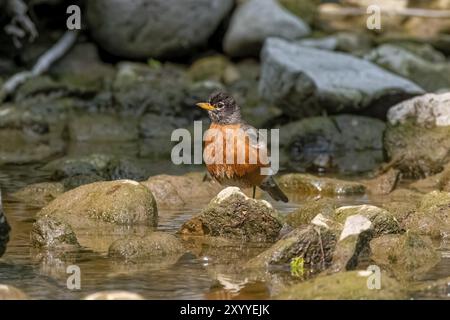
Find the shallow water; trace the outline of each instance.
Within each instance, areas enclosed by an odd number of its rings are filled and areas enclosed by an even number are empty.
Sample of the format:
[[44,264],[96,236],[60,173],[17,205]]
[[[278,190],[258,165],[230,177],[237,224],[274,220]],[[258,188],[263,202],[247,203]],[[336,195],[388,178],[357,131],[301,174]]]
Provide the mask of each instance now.
[[[280,283],[292,281],[287,270],[282,270],[271,276],[268,281],[252,281],[241,274],[241,264],[265,248],[255,246],[230,247],[211,250],[206,246],[202,246],[193,252],[154,263],[133,264],[119,263],[107,258],[106,253],[100,254],[87,251],[75,253],[66,253],[62,256],[38,251],[30,246],[30,231],[37,209],[28,207],[13,200],[9,194],[30,183],[49,181],[49,177],[36,166],[8,166],[0,168],[0,185],[4,195],[4,209],[12,228],[11,239],[6,253],[0,260],[0,283],[13,285],[21,289],[34,299],[79,299],[93,292],[104,290],[127,290],[141,294],[147,299],[266,299],[277,293]],[[158,230],[174,233],[189,218],[200,211],[204,204],[199,203],[197,207],[193,207],[177,210],[159,210],[160,216]],[[450,245],[442,242],[440,250],[443,256],[442,262],[423,277],[423,281],[434,280],[450,276]],[[65,272],[68,265],[78,265],[81,271],[81,290],[68,290],[66,283],[67,279],[70,275]],[[167,166],[167,161],[153,166],[155,173],[169,173],[178,174],[183,170],[178,167]],[[365,197],[340,198],[343,205],[382,202],[382,198],[370,201]],[[305,200],[300,200],[286,204],[274,204],[281,213],[290,212]],[[418,294],[413,298],[447,298],[447,293],[438,292],[424,295]]]

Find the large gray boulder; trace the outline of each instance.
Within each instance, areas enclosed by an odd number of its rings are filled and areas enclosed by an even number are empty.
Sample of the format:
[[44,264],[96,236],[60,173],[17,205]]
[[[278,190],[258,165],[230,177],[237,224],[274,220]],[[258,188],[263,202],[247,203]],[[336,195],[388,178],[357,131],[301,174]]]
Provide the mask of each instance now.
[[204,44],[214,32],[233,6],[233,0],[136,0],[132,1],[112,0],[96,0],[87,2],[87,19],[93,37],[102,47],[113,54],[131,58],[146,58],[150,57],[163,58],[178,56],[189,53],[195,48]]
[[387,108],[409,97],[423,93],[423,89],[411,82],[382,69],[374,64],[347,54],[326,51],[302,46],[282,39],[271,38],[266,41],[262,51],[262,70],[259,87],[261,96],[266,100],[277,105],[289,116],[297,118],[319,114],[325,110],[332,113],[340,112],[349,110],[356,111],[367,109],[369,114],[384,116]]
[[299,18],[292,14],[281,6],[274,0],[250,0],[241,5],[235,12],[232,18],[230,26],[225,36],[223,45],[226,53],[233,56],[253,56],[258,55],[265,39],[269,37],[278,37],[291,40],[304,37],[310,33],[310,28]]
[[437,91],[441,89],[450,89],[450,63],[431,61],[424,58],[404,48],[390,44],[384,44],[373,50],[365,56],[365,59],[377,64],[388,70],[413,81],[428,91]]

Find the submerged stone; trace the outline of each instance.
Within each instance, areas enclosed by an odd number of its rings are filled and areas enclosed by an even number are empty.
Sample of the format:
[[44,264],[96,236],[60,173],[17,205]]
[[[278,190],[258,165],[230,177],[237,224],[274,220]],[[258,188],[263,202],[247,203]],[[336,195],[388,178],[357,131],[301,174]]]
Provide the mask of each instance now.
[[170,255],[179,254],[183,252],[183,244],[173,235],[161,232],[154,232],[144,236],[130,236],[113,242],[109,248],[108,253],[108,257],[123,259],[129,261],[134,261],[148,259],[156,259]]
[[405,289],[395,280],[391,278],[385,273],[381,274],[381,289],[371,288],[368,284],[368,277],[373,273],[365,271],[349,271],[347,272],[342,272],[330,275],[322,276],[294,285],[286,289],[276,297],[277,299],[290,300],[294,299],[301,300],[308,300],[312,299],[317,300],[354,300],[358,299],[367,300],[390,299],[404,299],[407,297]]
[[293,193],[297,193],[305,195],[323,195],[330,196],[345,195],[364,194],[366,190],[365,185],[355,182],[347,181],[330,178],[320,177],[312,176],[314,175],[293,173],[294,174],[286,174],[281,176],[278,180],[279,185],[285,190]]
[[28,205],[40,208],[42,208],[64,192],[64,186],[62,183],[54,182],[43,182],[29,185],[19,190],[12,195],[14,198]]

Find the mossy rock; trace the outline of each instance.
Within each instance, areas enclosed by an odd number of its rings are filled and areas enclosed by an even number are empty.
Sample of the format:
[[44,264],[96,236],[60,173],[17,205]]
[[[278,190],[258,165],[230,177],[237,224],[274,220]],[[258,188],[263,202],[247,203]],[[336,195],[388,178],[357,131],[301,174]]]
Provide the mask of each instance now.
[[154,232],[144,236],[130,236],[113,242],[109,248],[108,253],[109,257],[132,261],[150,259],[157,259],[163,257],[182,253],[184,250],[181,241],[173,235],[161,232]]
[[430,236],[434,238],[439,238],[450,234],[450,213],[448,209],[450,206],[450,192],[433,191],[425,195],[420,202],[416,211],[404,220],[405,227],[420,234]]
[[63,184],[58,182],[46,182],[42,183],[38,183],[29,185],[15,192],[12,196],[19,201],[31,206],[42,208],[64,192],[65,189]]
[[277,238],[282,227],[282,223],[275,218],[276,211],[267,201],[251,199],[244,194],[239,188],[233,187],[229,187],[220,192],[199,215],[195,216],[185,223],[178,232],[184,236],[203,236],[222,237],[227,239],[238,240],[248,242],[274,242]]
[[385,136],[384,143],[388,158],[391,159],[392,163],[402,172],[405,177],[414,178],[421,178],[436,174],[442,171],[445,165],[450,159],[450,126],[443,127],[427,128],[413,124],[409,121],[397,126],[388,126]]
[[334,212],[337,206],[334,200],[323,198],[316,200],[308,201],[299,208],[293,212],[289,213],[285,218],[285,222],[290,226],[294,228],[298,227],[302,225],[308,224],[319,214],[330,218],[334,217]]
[[397,278],[409,280],[416,279],[436,265],[441,260],[440,253],[435,250],[431,241],[428,237],[421,236],[412,232],[408,232],[401,235],[384,235],[375,239],[370,242],[371,253],[371,258],[377,265],[386,267],[393,271]]
[[[120,180],[107,182],[98,182],[82,186],[67,192],[58,197],[37,213],[37,221],[34,225],[34,233],[38,235],[48,234],[47,229],[57,234],[42,238],[40,246],[48,246],[51,242],[46,240],[68,236],[73,232],[81,246],[100,252],[106,251],[112,242],[120,238],[133,233],[142,234],[150,227],[157,226],[158,216],[156,202],[151,193],[146,187],[135,181],[127,180]],[[48,228],[48,223],[42,223],[43,219],[49,219],[57,222],[55,228]],[[60,222],[71,227],[58,228]]]
[[372,222],[374,235],[377,236],[384,234],[398,233],[402,231],[397,220],[394,216],[387,211],[381,208],[375,206],[369,205],[358,205],[356,206],[346,206],[338,208],[335,213],[336,221],[344,223],[348,217],[355,215],[361,215],[365,217]]
[[31,240],[34,247],[43,248],[55,248],[63,250],[67,250],[69,248],[76,249],[81,247],[73,230],[71,226],[67,223],[57,218],[53,217],[44,217],[37,220],[37,222],[33,224],[33,227],[31,233]]
[[310,271],[315,272],[323,270],[331,264],[332,256],[336,243],[336,234],[329,230],[316,226],[310,225],[306,225],[293,230],[282,239],[278,241],[271,247],[246,263],[246,268],[255,269],[265,268],[276,265],[288,265],[295,258],[303,258],[304,264]]
[[283,189],[293,193],[297,193],[305,195],[325,195],[330,196],[364,194],[367,188],[362,184],[355,182],[341,180],[330,178],[318,177],[307,174],[292,173],[283,175],[278,180],[279,184]]
[[348,272],[342,272],[330,275],[320,276],[311,280],[294,285],[286,289],[280,294],[275,297],[276,299],[291,300],[362,300],[395,299],[407,299],[407,293],[401,285],[395,280],[383,273],[381,275],[381,289],[369,289],[368,284],[368,277],[371,273],[364,271],[350,271]]

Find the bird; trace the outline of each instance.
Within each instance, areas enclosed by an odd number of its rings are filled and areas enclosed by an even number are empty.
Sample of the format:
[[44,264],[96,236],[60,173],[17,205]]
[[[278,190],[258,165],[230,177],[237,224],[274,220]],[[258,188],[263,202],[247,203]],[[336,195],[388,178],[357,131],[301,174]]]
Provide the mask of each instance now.
[[[265,191],[276,201],[289,202],[288,198],[283,192],[277,184],[272,175],[268,175],[262,174],[261,168],[271,168],[268,159],[263,157],[267,154],[267,145],[257,140],[257,130],[242,119],[241,108],[233,97],[229,94],[223,91],[219,91],[211,94],[206,102],[197,103],[197,106],[208,111],[211,122],[209,129],[205,135],[204,158],[206,164],[207,170],[212,177],[222,185],[244,188],[253,188],[253,198],[255,198],[256,186]],[[239,159],[239,152],[245,151],[244,156]]]

